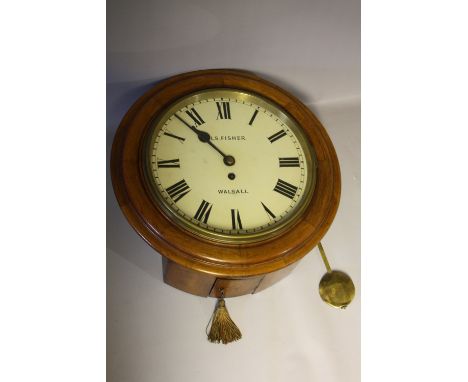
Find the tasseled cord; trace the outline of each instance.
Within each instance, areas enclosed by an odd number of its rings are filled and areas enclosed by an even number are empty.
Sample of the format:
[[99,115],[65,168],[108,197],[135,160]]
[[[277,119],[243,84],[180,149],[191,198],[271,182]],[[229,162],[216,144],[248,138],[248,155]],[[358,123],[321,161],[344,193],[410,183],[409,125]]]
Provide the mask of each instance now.
[[218,299],[215,310],[209,322],[208,321],[207,329],[211,321],[211,327],[209,333],[207,333],[209,341],[215,343],[220,343],[227,344],[234,341],[241,339],[242,335],[240,331],[236,325],[232,320],[229,315],[228,311],[225,305],[224,296],[224,292],[225,291],[221,290],[221,298]]

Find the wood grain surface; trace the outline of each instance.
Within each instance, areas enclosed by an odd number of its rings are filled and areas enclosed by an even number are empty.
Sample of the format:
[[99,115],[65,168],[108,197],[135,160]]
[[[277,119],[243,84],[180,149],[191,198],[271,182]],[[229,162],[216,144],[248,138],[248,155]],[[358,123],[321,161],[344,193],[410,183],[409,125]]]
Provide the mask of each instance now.
[[[329,229],[338,208],[341,188],[339,164],[333,145],[323,126],[311,111],[295,97],[277,86],[247,71],[223,69],[213,69],[181,74],[160,82],[138,99],[125,115],[115,135],[111,157],[111,172],[114,191],[119,204],[129,223],[145,241],[168,260],[165,265],[165,282],[187,292],[199,295],[215,295],[217,283],[232,289],[225,292],[226,297],[254,292],[265,288],[288,274],[295,264],[317,244]],[[152,198],[144,168],[144,146],[153,118],[178,99],[187,95],[208,88],[233,88],[255,93],[279,105],[302,127],[316,154],[317,160],[317,177],[314,192],[310,203],[296,223],[280,235],[264,241],[246,244],[217,243],[195,235],[181,227],[164,212]],[[260,285],[266,274],[277,275],[265,277],[265,286]],[[211,282],[209,290],[205,292]]]

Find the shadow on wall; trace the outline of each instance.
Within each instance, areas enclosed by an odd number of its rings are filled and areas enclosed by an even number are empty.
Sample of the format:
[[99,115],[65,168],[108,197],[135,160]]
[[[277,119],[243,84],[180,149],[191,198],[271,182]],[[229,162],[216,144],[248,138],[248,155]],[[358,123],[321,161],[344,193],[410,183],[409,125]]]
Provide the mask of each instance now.
[[[162,79],[147,79],[149,80],[122,82],[108,83],[106,87],[106,95],[107,99],[106,106],[106,114],[108,138],[109,140],[109,132],[113,136],[121,120],[126,112],[135,101],[148,90]],[[108,140],[108,146],[109,148],[112,141],[112,139],[110,145]]]

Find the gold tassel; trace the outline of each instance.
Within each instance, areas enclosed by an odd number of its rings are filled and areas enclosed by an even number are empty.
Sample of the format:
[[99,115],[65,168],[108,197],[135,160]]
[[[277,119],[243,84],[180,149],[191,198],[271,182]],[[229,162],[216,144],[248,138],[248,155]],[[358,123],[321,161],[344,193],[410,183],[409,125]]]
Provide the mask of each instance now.
[[215,310],[210,320],[211,324],[210,332],[208,334],[208,341],[215,343],[221,343],[226,344],[241,339],[242,335],[240,331],[236,325],[230,317],[225,305],[224,296],[224,291],[221,291],[221,298],[218,299]]

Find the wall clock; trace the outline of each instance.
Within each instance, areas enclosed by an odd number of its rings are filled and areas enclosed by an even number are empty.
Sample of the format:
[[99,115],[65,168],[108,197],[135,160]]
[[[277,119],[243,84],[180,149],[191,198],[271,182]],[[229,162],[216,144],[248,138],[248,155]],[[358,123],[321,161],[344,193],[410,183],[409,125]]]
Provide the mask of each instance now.
[[[231,297],[260,292],[289,274],[299,260],[318,244],[329,228],[337,211],[340,195],[340,169],[333,145],[324,128],[312,112],[295,97],[276,85],[246,71],[221,69],[189,72],[162,81],[137,100],[124,117],[114,139],[111,161],[112,182],[119,205],[130,224],[145,241],[163,256],[164,281],[171,286],[198,296]],[[224,309],[224,299],[218,307]]]

